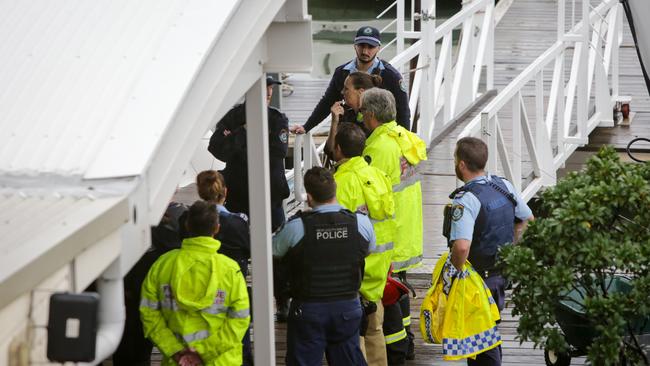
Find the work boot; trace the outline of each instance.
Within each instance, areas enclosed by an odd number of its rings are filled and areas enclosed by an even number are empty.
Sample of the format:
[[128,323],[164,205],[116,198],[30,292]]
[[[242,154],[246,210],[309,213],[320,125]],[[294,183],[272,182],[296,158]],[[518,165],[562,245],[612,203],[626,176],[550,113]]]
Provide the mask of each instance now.
[[415,360],[414,338],[414,336],[410,329],[410,325],[406,327],[408,342],[408,349],[406,355],[406,360]]
[[277,307],[276,316],[276,321],[283,323],[287,322],[288,317],[289,313],[289,308],[290,300],[288,299],[276,299],[276,309]]

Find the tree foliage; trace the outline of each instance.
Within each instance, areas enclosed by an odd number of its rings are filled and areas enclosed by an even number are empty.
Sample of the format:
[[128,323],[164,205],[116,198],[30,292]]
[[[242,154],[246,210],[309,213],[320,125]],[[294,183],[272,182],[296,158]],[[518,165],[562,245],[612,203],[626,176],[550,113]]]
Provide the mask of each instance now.
[[[594,329],[596,335],[588,349],[588,358],[594,365],[618,364],[621,356],[635,363],[648,362],[640,351],[635,338],[625,337],[631,328],[640,324],[650,313],[650,275],[648,271],[650,260],[650,164],[622,163],[613,148],[603,148],[598,154],[590,159],[585,170],[571,174],[541,194],[542,203],[537,220],[531,223],[519,245],[504,247],[500,255],[505,274],[513,283],[513,315],[520,315],[518,331],[520,341],[532,341],[537,345],[560,351],[568,350],[568,345],[556,320],[557,300],[566,299],[567,291],[580,289],[585,299],[576,305],[584,311],[590,328]],[[611,291],[611,281],[613,274],[630,276],[631,292],[625,293]]]

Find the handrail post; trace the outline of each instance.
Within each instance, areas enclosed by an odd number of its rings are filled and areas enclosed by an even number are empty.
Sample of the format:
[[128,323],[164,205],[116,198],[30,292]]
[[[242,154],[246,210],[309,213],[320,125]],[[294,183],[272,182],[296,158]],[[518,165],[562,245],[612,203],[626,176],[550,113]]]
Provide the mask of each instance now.
[[296,134],[295,137],[293,153],[293,163],[294,175],[293,179],[294,185],[294,198],[299,202],[304,202],[304,192],[302,166],[302,160],[304,141],[305,136],[302,134]]
[[403,52],[405,43],[404,39],[405,25],[405,7],[404,0],[397,0],[397,11],[396,34],[396,39],[397,37],[396,46],[396,54],[399,54]]
[[588,82],[588,58],[590,47],[590,27],[591,29],[589,6],[589,0],[582,0],[582,19],[581,38],[582,46],[580,58],[580,64],[578,69],[577,82],[577,94],[578,98],[577,103],[577,137],[580,139],[587,139],[587,132],[586,130],[589,99],[588,92],[589,87]]
[[427,144],[431,141],[431,137],[435,126],[435,109],[436,93],[434,87],[435,78],[436,60],[435,54],[436,50],[435,44],[434,33],[436,29],[436,20],[435,22],[436,7],[435,0],[422,0],[422,11],[423,15],[421,23],[421,37],[423,45],[420,57],[424,59],[422,64],[427,65],[422,71],[423,75],[421,85],[420,101],[419,105],[420,115],[417,133]]
[[485,112],[481,112],[481,139],[485,142],[488,147],[488,152],[487,171],[493,174],[497,173],[497,140],[496,117],[490,118],[489,113]]

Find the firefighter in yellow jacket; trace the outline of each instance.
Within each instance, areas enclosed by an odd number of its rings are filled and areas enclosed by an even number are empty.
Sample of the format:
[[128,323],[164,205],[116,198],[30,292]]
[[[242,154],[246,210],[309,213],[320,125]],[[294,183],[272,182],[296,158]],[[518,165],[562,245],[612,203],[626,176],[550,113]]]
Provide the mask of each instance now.
[[364,124],[371,133],[367,140],[363,154],[371,166],[378,168],[386,173],[390,177],[395,197],[396,207],[397,233],[395,239],[395,252],[393,256],[393,268],[395,272],[402,272],[421,264],[423,249],[423,235],[422,198],[420,177],[416,170],[416,166],[423,160],[427,160],[425,143],[419,137],[395,123],[395,102],[392,94],[382,89],[374,88],[363,92],[360,111],[363,116]]
[[381,300],[389,271],[393,252],[395,229],[394,210],[395,204],[390,180],[384,172],[367,164],[362,155],[365,144],[365,134],[361,128],[351,123],[344,123],[339,128],[335,137],[334,156],[337,161],[334,177],[337,184],[337,201],[345,208],[351,211],[363,212],[369,216],[374,228],[376,237],[376,246],[365,260],[364,275],[360,290],[363,300],[365,316],[365,329],[362,329],[360,345],[369,365],[387,365],[387,351],[382,328],[383,320],[383,309]]
[[140,310],[145,336],[151,339],[163,354],[163,365],[240,365],[242,361],[242,338],[250,322],[248,297],[245,280],[236,262],[217,252],[221,243],[212,237],[219,229],[218,216],[214,206],[204,202],[198,201],[190,207],[186,224],[191,237],[183,241],[181,249],[173,250],[160,257],[151,268],[143,284]]

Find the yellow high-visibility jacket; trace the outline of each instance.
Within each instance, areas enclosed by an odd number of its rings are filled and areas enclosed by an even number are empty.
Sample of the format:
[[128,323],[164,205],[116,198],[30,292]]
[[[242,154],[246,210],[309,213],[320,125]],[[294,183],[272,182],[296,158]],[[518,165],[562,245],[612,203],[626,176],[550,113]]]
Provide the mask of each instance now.
[[362,156],[357,156],[350,159],[339,165],[334,175],[337,186],[337,200],[341,206],[353,212],[358,211],[366,213],[372,222],[376,237],[376,247],[365,260],[364,276],[361,285],[360,292],[365,299],[373,302],[381,299],[387,279],[392,257],[396,224],[394,217],[395,209],[391,183],[387,175],[379,169],[369,166]]
[[496,324],[500,318],[499,311],[491,294],[480,275],[472,267],[467,260],[462,270],[452,282],[451,277],[444,274],[453,266],[448,258],[449,253],[445,253],[437,262],[432,275],[432,286],[428,291],[422,303],[420,310],[420,328],[424,341],[428,343],[443,343],[443,359],[448,360],[456,360],[472,357],[496,347],[502,343]]
[[189,346],[197,350],[205,365],[240,365],[242,361],[242,339],[250,323],[248,294],[245,281],[236,262],[225,256],[217,253],[221,242],[211,237],[194,237],[183,240],[181,249],[172,250],[159,258],[151,268],[142,286],[140,310],[145,336],[153,341],[164,356],[162,365],[176,365],[171,356]]
[[380,125],[375,129],[367,140],[363,155],[370,157],[370,165],[383,171],[390,177],[393,188],[396,210],[397,232],[395,240],[395,250],[392,261],[394,272],[400,272],[421,265],[423,249],[423,231],[422,198],[420,176],[416,171],[416,166],[422,161],[427,159],[426,150],[426,144],[416,135],[398,125],[394,121]]

